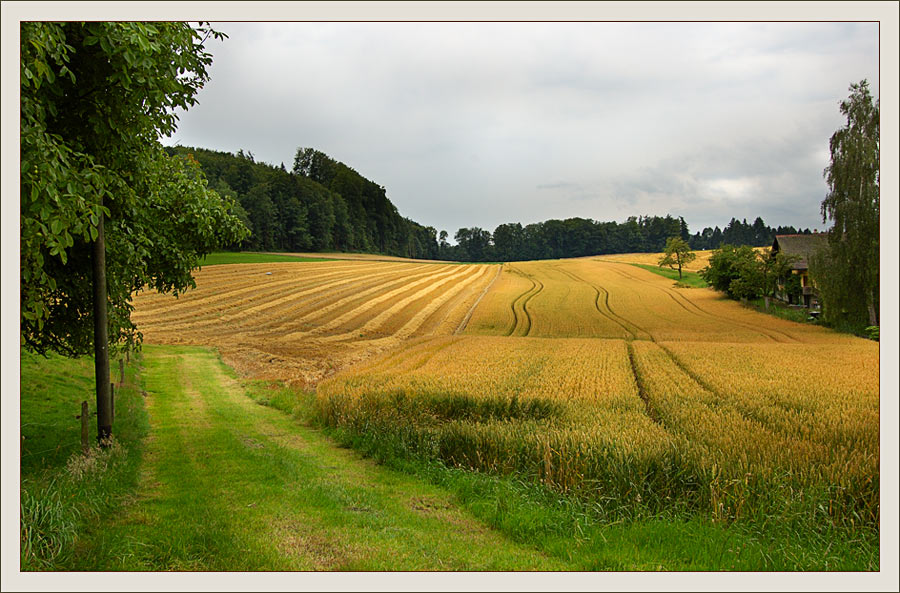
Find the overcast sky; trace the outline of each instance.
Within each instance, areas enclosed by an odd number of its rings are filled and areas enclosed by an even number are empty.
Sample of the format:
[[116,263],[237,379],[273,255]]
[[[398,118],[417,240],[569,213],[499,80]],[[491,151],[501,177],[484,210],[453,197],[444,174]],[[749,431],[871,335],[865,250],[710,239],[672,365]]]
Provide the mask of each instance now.
[[848,95],[849,84],[865,78],[878,98],[878,23],[215,23],[230,38],[207,44],[214,57],[210,81],[198,96],[199,104],[181,115],[178,132],[164,143],[253,153],[257,160],[291,168],[297,147],[315,147],[383,186],[403,216],[451,233],[466,225],[493,230],[498,224],[573,217],[621,221],[632,215],[683,215],[693,234],[706,226],[725,226],[732,217],[752,219],[760,215],[769,224],[823,229],[819,207],[826,190],[822,172],[828,164],[828,137],[844,123],[837,104]]

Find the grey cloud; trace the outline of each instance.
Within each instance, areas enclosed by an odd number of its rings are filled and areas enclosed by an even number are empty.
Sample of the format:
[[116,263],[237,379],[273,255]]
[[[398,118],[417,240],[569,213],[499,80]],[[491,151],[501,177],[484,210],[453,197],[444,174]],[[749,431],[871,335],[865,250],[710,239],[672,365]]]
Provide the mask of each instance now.
[[219,25],[231,38],[209,48],[215,53],[211,81],[199,96],[200,104],[182,116],[180,129],[170,142],[230,151],[251,150],[258,160],[290,166],[298,146],[315,146],[384,186],[403,215],[451,233],[463,225],[493,229],[502,222],[528,222],[573,216],[607,220],[642,214],[683,215],[693,230],[759,214],[770,224],[818,225],[828,138],[842,123],[837,106],[851,83],[867,77],[878,92],[878,29],[876,23],[227,23]]

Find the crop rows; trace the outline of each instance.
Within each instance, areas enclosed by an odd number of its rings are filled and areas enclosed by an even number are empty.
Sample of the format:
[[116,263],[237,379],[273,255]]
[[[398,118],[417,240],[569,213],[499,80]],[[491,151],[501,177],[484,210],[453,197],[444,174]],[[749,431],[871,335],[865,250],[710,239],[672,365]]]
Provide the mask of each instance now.
[[489,471],[523,473],[559,489],[586,492],[588,496],[660,505],[680,504],[705,509],[716,517],[736,519],[788,501],[795,512],[824,513],[830,520],[875,523],[879,515],[878,350],[874,343],[756,313],[704,289],[676,289],[669,280],[625,264],[585,259],[510,264],[475,310],[463,336],[414,342],[325,381],[317,392],[318,409],[323,421],[354,430],[393,435],[422,453],[449,463]]
[[321,421],[457,466],[528,476],[551,487],[575,493],[618,508],[695,508],[727,520],[779,511],[781,520],[800,515],[875,526],[879,518],[879,363],[876,343],[757,313],[706,289],[674,288],[672,281],[631,265],[598,257],[491,266],[362,261],[213,266],[197,274],[198,288],[175,301],[150,294],[137,296],[135,319],[151,342],[214,344],[238,370],[257,377],[317,384],[316,409]]
[[452,335],[495,274],[496,266],[467,266],[393,262],[343,261],[339,262],[296,262],[211,266],[196,273],[197,287],[176,300],[149,293],[136,295],[134,318],[148,341],[216,345],[236,367],[258,376],[294,380],[308,385],[348,364],[361,360],[409,338],[425,335]]

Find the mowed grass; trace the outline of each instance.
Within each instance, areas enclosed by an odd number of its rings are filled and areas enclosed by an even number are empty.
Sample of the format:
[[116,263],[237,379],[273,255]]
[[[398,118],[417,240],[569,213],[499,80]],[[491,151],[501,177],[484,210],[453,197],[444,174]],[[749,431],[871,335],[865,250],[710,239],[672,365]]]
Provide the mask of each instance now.
[[[865,569],[867,548],[826,534],[798,534],[776,521],[763,532],[741,525],[673,513],[647,514],[624,521],[600,507],[515,477],[474,472],[402,454],[398,440],[331,429],[326,434],[346,446],[363,450],[371,459],[337,446],[321,432],[299,424],[315,410],[314,395],[269,382],[240,382],[209,348],[147,346],[143,362],[142,388],[135,383],[135,366],[129,367],[117,414],[116,432],[127,446],[101,468],[66,480],[83,485],[55,492],[33,488],[40,476],[46,484],[61,483],[65,467],[77,468],[78,464],[45,462],[22,474],[45,510],[68,505],[67,525],[58,525],[62,550],[51,562],[23,564],[24,569],[101,570],[734,570]],[[40,375],[64,385],[69,370],[87,384],[88,365],[56,358],[29,362],[29,373],[23,373],[23,399],[30,399],[26,380]],[[141,443],[149,414],[149,436]],[[84,384],[70,398],[83,397]]]
[[337,448],[317,431],[305,428],[277,410],[254,403],[212,350],[188,347],[145,347],[144,387],[151,426],[136,487],[114,512],[104,516],[95,529],[81,530],[74,551],[54,567],[77,570],[498,570],[548,570],[564,568],[565,564],[526,545],[517,544],[489,529],[460,507],[446,491],[406,475],[383,468],[346,449]]
[[698,288],[704,288],[708,286],[705,280],[701,277],[699,273],[682,269],[682,275],[680,279],[677,269],[665,268],[657,266],[645,264],[639,264],[635,263],[634,266],[644,269],[679,283],[684,286]]
[[269,253],[245,252],[214,252],[201,259],[200,266],[208,266],[226,264],[262,263],[285,262],[312,262],[331,261],[331,258],[286,255]]

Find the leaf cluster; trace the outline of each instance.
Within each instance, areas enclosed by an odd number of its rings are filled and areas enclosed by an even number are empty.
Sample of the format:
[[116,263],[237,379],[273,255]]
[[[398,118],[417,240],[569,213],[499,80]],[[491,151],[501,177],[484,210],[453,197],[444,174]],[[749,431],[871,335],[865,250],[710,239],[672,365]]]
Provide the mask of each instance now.
[[663,256],[658,263],[659,267],[666,266],[679,272],[679,279],[682,274],[682,268],[687,264],[693,262],[696,258],[696,254],[692,252],[691,248],[687,241],[679,237],[668,237]]
[[731,245],[723,245],[720,249],[714,250],[710,257],[708,266],[699,273],[709,285],[715,289],[727,293],[730,298],[739,299],[754,299],[774,292],[778,278],[789,276],[792,264],[796,261],[796,257],[778,253],[773,258],[770,249],[758,250],[746,245],[738,247]]
[[186,109],[197,103],[195,95],[207,80],[212,57],[202,46],[208,36],[221,39],[223,35],[201,25],[196,29],[185,23],[93,22],[27,22],[21,24],[21,136],[20,205],[21,343],[36,352],[55,351],[70,355],[86,354],[92,347],[91,245],[96,238],[101,215],[105,218],[110,343],[139,341],[140,335],[130,320],[131,294],[145,286],[178,293],[194,285],[190,270],[223,240],[232,241],[247,233],[231,211],[232,203],[209,189],[196,163],[167,156],[158,140],[174,131],[177,120],[176,109]]
[[850,85],[850,96],[840,103],[840,110],[847,122],[831,136],[829,144],[831,160],[824,173],[829,190],[821,205],[822,222],[831,221],[833,225],[828,235],[829,253],[820,254],[811,263],[823,304],[823,315],[828,323],[849,322],[860,326],[877,324],[877,309],[880,263],[879,251],[880,213],[880,102],[872,97],[866,80]]

